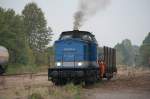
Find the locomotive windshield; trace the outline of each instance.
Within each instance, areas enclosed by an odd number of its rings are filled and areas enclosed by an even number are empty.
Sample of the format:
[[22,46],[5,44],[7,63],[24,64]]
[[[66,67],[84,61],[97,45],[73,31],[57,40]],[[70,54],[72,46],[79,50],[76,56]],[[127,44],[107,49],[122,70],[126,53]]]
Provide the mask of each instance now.
[[72,35],[62,35],[60,39],[63,40],[67,39],[72,38]]
[[81,39],[87,41],[89,41],[97,43],[96,39],[95,39],[94,35],[91,34],[91,33],[84,31],[69,31],[67,32],[63,32],[60,37],[59,40],[72,39]]

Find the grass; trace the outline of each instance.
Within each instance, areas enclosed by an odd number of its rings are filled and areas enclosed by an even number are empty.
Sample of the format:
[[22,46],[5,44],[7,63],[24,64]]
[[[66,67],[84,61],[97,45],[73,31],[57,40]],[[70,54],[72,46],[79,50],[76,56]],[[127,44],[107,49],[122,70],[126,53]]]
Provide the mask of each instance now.
[[68,94],[73,94],[71,95],[75,98],[73,99],[81,99],[81,86],[80,85],[76,86],[78,85],[75,86],[75,85],[71,83],[69,84],[68,84],[64,87],[65,89]]
[[81,99],[81,86],[76,86],[71,83],[69,84],[68,84],[64,86],[60,87],[55,87],[57,86],[53,87],[55,86],[49,88],[49,93],[51,97],[54,97],[51,99]]
[[28,95],[28,99],[44,99],[41,95],[40,93],[32,93],[29,97]]
[[80,98],[84,99],[81,96],[81,91],[80,87],[72,85],[68,84],[70,85],[68,85],[61,87],[54,86],[44,87],[40,86],[36,87],[38,86],[34,87],[36,86],[31,86],[31,88],[28,88],[28,89],[23,86],[19,86],[16,88],[11,89],[7,89],[3,92],[0,95],[0,99],[25,99],[23,98],[28,99],[82,99]]
[[20,74],[30,72],[28,73],[33,73],[37,71],[37,67],[34,65],[30,66],[32,65],[26,65],[28,66],[17,64],[13,65],[9,65],[6,70],[6,74]]

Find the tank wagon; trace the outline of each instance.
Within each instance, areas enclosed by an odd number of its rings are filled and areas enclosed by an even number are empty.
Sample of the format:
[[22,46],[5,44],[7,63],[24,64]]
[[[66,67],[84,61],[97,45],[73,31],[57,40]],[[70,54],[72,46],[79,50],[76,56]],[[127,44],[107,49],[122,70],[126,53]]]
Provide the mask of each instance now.
[[64,84],[68,82],[72,82],[77,84],[81,82],[85,82],[86,84],[93,83],[98,80],[100,80],[100,73],[99,66],[97,62],[100,57],[103,57],[103,59],[107,66],[106,67],[104,77],[108,78],[109,80],[112,76],[113,78],[113,72],[117,71],[116,70],[115,57],[115,49],[107,48],[109,47],[104,47],[103,52],[101,52],[101,56],[98,56],[98,45],[94,35],[91,33],[87,31],[83,31],[73,30],[75,31],[70,31],[62,32],[59,39],[54,43],[55,57],[55,67],[51,68],[48,69],[48,79],[52,81],[55,84]]
[[5,71],[6,66],[5,68],[5,66],[7,63],[9,58],[9,54],[7,49],[5,47],[1,46],[0,47],[0,75],[2,75]]

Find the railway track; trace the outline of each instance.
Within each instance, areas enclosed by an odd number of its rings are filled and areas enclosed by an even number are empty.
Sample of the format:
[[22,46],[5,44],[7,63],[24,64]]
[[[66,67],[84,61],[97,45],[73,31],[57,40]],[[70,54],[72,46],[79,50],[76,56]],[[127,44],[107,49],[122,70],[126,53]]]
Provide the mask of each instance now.
[[31,86],[30,84],[34,83],[41,84],[43,80],[44,82],[47,81],[48,83],[47,77],[48,77],[46,72],[44,73],[29,73],[15,74],[8,74],[0,75],[0,90],[12,89],[21,84],[25,84],[25,86]]
[[24,73],[20,74],[6,74],[0,75],[0,77],[6,77],[19,76],[29,76],[27,75],[34,76],[47,76],[47,74],[45,73]]

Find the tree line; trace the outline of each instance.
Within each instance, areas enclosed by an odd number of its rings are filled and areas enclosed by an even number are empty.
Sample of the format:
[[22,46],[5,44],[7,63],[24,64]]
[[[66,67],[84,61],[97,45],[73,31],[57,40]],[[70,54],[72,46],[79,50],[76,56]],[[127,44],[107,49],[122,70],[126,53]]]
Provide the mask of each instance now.
[[20,64],[24,65],[35,64],[41,65],[39,64],[46,64],[48,63],[49,49],[51,49],[52,48],[47,48],[47,46],[50,42],[52,38],[52,30],[51,28],[47,26],[47,22],[41,9],[41,8],[38,7],[36,3],[28,3],[24,8],[21,14],[16,14],[14,10],[12,9],[4,9],[0,7],[0,45],[4,46],[8,49],[10,56],[9,60],[9,64]]
[[117,56],[116,54],[117,58],[116,56],[117,60],[117,64],[121,65],[136,66],[141,66],[150,67],[150,31],[143,41],[143,42],[141,46],[132,45],[131,41],[128,39],[123,40],[122,42],[117,44],[116,46],[115,44],[115,48],[117,53],[116,52]]
[[[17,64],[30,65],[35,64],[39,65],[48,64],[49,62],[49,56],[53,54],[53,47],[47,47],[47,46],[50,42],[52,39],[52,30],[48,25],[47,27],[47,22],[41,9],[41,8],[38,7],[36,3],[29,3],[23,9],[21,14],[16,14],[14,10],[12,9],[4,9],[0,7],[0,45],[4,46],[8,49],[10,56],[9,64]],[[132,45],[131,41],[127,39],[124,40],[120,43],[116,44],[115,48],[117,52],[117,64],[124,65],[133,65],[146,66],[150,67],[150,33],[148,33],[148,34],[143,41],[142,45],[138,46]]]

